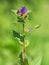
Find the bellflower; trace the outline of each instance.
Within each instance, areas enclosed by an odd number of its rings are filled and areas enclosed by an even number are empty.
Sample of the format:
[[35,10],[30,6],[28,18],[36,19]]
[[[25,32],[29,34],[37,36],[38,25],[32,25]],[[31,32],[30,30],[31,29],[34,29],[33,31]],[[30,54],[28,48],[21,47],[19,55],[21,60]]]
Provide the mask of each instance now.
[[22,8],[17,11],[17,14],[21,16],[23,16],[25,13],[26,15],[28,11],[26,7],[24,5]]
[[18,18],[18,22],[24,22],[24,21],[27,17],[28,11],[26,7],[24,6],[18,10],[17,13]]
[[24,21],[27,17],[29,12],[31,12],[24,6],[22,7],[18,10],[17,11],[17,16],[18,22],[24,22]]

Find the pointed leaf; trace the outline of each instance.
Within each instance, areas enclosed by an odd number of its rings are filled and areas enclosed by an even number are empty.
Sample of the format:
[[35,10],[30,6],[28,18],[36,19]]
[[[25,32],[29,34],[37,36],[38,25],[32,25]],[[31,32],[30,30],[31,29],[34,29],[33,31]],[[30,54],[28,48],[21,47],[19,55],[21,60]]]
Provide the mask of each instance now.
[[21,39],[20,33],[17,32],[13,30],[13,35],[15,38],[16,39],[21,43],[22,43],[23,39],[22,37]]
[[[13,35],[17,40],[18,38],[18,42],[19,41],[21,45],[23,45],[24,39],[24,35],[21,34],[16,32],[16,31],[13,30]],[[29,44],[29,41],[30,40],[26,39],[26,48]]]
[[19,57],[19,64],[22,65],[29,65],[28,60],[26,57],[24,60],[24,56],[22,52]]
[[34,60],[34,65],[41,65],[42,56],[40,56],[38,57]]
[[19,58],[19,64],[22,65],[23,65],[24,61],[23,57],[23,53],[21,51]]
[[14,37],[20,38],[20,34],[16,32],[13,30],[13,33]]
[[40,28],[41,25],[38,25],[34,26],[34,29],[36,29]]
[[10,10],[16,14],[17,12],[17,10]]
[[19,40],[21,42],[25,41],[24,40],[24,35],[22,35],[19,33],[13,30],[13,36]]
[[29,65],[28,60],[26,57],[24,60],[24,65]]

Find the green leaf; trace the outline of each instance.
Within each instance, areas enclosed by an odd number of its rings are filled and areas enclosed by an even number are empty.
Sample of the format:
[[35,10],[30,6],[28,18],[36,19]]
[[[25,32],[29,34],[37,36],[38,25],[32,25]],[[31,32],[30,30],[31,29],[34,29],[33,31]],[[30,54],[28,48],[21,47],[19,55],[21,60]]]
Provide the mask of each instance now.
[[36,25],[36,27],[35,25],[33,29],[36,29],[40,28],[41,25]]
[[38,58],[31,60],[33,61],[28,63],[31,65],[41,65],[42,56],[41,56],[37,57]]
[[[22,45],[23,45],[24,39],[24,35],[21,34],[14,31],[13,30],[13,35],[17,40],[18,38],[19,43]],[[26,39],[26,47],[29,45],[29,41],[30,40]]]
[[[30,42],[28,41],[30,40],[26,39],[26,47],[28,47]],[[18,39],[21,45],[23,45],[23,42],[22,42]]]
[[29,65],[28,60],[26,57],[24,60],[24,65]]
[[23,65],[23,59],[24,61],[23,57],[23,54],[22,51],[19,57],[19,64],[22,65]]
[[14,37],[20,38],[20,34],[16,32],[13,30],[13,33]]
[[19,33],[13,30],[13,36],[22,42],[24,41],[24,35],[22,35]]
[[28,60],[26,57],[24,60],[24,56],[22,52],[21,53],[19,57],[19,64],[22,65],[29,65]]
[[40,56],[38,57],[34,60],[34,65],[41,65],[42,56]]
[[12,12],[16,14],[17,12],[17,10],[11,10]]

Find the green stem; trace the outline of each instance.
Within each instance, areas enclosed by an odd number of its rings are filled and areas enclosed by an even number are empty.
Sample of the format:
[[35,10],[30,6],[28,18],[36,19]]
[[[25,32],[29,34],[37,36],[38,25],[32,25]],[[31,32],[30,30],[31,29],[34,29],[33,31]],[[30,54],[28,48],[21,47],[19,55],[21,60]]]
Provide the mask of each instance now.
[[25,35],[26,37],[25,28],[25,23],[23,23],[23,28],[24,40],[23,42],[24,46],[24,51],[23,49],[24,53],[24,58],[25,60],[26,52],[26,46]]

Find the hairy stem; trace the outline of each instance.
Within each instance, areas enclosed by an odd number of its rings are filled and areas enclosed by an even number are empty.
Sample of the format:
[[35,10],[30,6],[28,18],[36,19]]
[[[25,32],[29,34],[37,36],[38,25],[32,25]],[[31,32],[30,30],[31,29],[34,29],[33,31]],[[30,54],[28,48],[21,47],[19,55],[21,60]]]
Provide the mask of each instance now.
[[24,40],[23,42],[24,46],[24,51],[23,49],[24,53],[24,58],[25,60],[26,52],[26,46],[25,35],[26,37],[25,28],[25,24],[23,22],[23,28]]

